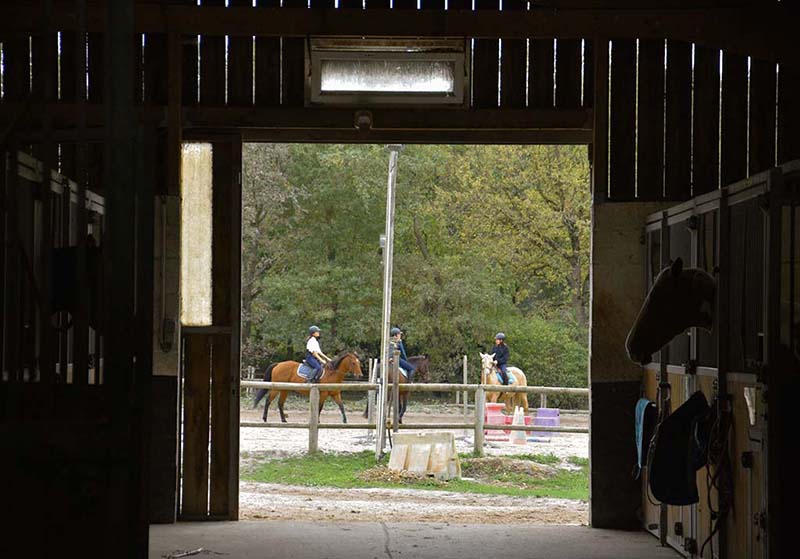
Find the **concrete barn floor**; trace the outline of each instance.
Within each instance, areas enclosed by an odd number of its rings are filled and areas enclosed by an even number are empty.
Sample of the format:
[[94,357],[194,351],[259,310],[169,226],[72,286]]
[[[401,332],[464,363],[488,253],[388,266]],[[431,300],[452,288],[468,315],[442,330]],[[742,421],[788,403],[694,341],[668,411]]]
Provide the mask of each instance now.
[[416,523],[349,523],[270,521],[231,522],[180,523],[172,525],[152,525],[150,531],[150,558],[160,559],[203,548],[202,552],[187,557],[194,558],[244,559],[249,558],[304,559],[320,558],[331,559],[467,559],[499,556],[505,559],[675,559],[680,556],[668,548],[662,548],[654,537],[646,533],[599,530],[577,526],[517,525],[479,525]]

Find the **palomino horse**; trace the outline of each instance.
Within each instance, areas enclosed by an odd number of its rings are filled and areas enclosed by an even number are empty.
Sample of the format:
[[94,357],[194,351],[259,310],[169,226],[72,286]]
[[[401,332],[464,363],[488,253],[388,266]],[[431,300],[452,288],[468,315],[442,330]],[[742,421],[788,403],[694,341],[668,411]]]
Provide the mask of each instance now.
[[[358,357],[353,353],[342,353],[324,366],[323,375],[319,381],[319,385],[341,383],[346,373],[353,373],[357,379],[364,378]],[[297,374],[300,363],[293,361],[284,361],[268,366],[263,380],[275,382],[307,383],[307,380]],[[278,403],[281,421],[287,423],[287,417],[284,411],[284,404],[288,394],[289,390],[275,390],[259,389],[253,408],[255,408],[263,397],[268,394],[262,418],[266,423],[270,404],[276,396],[280,395]],[[331,391],[326,391],[320,386],[319,414],[321,412],[328,397],[332,397],[340,409],[343,423],[347,423],[347,418],[339,390]],[[309,389],[299,389],[294,391],[300,393],[308,394]]]
[[[415,355],[408,358],[409,362],[417,368],[414,377],[417,382],[427,382],[429,370],[429,365],[430,361],[428,355]],[[401,424],[403,415],[406,412],[408,392],[401,389],[399,399],[400,403],[399,412],[399,417]],[[408,383],[408,379],[401,374],[397,384],[403,384]],[[388,382],[391,387],[393,380],[390,368],[389,378]],[[368,418],[368,405],[363,412],[363,417]]]
[[[501,385],[496,373],[496,367],[494,364],[494,354],[488,354],[480,353],[482,366],[481,375],[481,384],[492,385]],[[521,406],[527,415],[529,407],[527,394],[523,392],[517,393],[503,393],[502,399],[506,406],[506,412],[509,414],[513,413],[516,406]],[[525,375],[521,369],[509,366],[506,370],[509,375],[513,375],[516,381],[513,386],[527,386],[527,380]],[[488,391],[486,397],[488,402],[497,402],[501,393],[492,391]]]

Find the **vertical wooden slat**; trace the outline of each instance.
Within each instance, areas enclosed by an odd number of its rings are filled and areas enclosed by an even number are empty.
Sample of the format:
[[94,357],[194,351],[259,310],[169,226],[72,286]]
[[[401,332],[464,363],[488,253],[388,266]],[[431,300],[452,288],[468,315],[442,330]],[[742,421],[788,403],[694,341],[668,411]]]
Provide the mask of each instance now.
[[[445,10],[445,0],[421,0],[421,10]],[[350,0],[357,2],[359,0]],[[340,5],[341,7],[341,0]]]
[[166,34],[152,34],[146,34],[144,50],[144,70],[143,74],[144,86],[144,100],[145,104],[166,105],[168,96],[168,83],[169,77],[167,72],[168,64],[168,42]]
[[691,46],[687,43],[669,40],[667,45],[665,158],[665,195],[667,200],[683,200],[691,197]]
[[[79,32],[69,32],[61,33],[60,72],[60,100],[67,103],[76,103],[76,91],[77,76],[85,73],[85,58],[78,47]],[[60,144],[59,172],[70,178],[76,178],[76,153],[74,144]]]
[[[526,68],[527,64],[526,55],[526,39],[502,39],[501,78],[501,106],[509,108],[524,108],[526,100]],[[524,11],[527,6],[526,0],[505,0],[503,4],[503,11]]]
[[697,46],[695,50],[694,77],[693,146],[693,192],[695,196],[717,189],[719,185],[718,167],[719,163],[719,90],[720,84],[719,51]]
[[240,136],[233,143],[231,165],[232,187],[229,194],[230,218],[230,233],[229,237],[231,258],[229,287],[231,293],[238,295],[231,298],[230,315],[231,332],[230,341],[230,357],[228,395],[230,400],[229,431],[234,434],[231,438],[229,456],[229,491],[230,495],[229,512],[229,519],[233,520],[238,519],[239,509],[239,437],[234,435],[239,433],[240,417],[241,324],[241,289],[242,190],[242,144]]
[[[73,384],[82,385],[88,384],[88,367],[89,333],[88,329],[89,301],[90,297],[95,297],[95,310],[100,308],[98,301],[98,293],[102,291],[96,283],[94,293],[86,287],[78,289],[75,313],[73,317],[72,351],[73,357]],[[87,269],[87,243],[88,217],[86,207],[86,164],[88,147],[86,143],[71,146],[76,169],[73,178],[77,183],[76,226],[76,258],[75,285],[80,286],[81,271]],[[71,97],[76,103],[79,136],[82,136],[86,128],[86,79],[75,79],[75,75],[82,78],[86,71],[85,51],[75,48],[69,59],[62,60],[62,77],[65,67],[71,68],[73,76],[71,83],[73,88]],[[86,23],[87,17],[85,1],[81,0],[76,4],[79,10],[77,29],[71,35],[73,45],[83,45],[86,41]],[[99,382],[99,352],[95,350],[95,382]],[[96,320],[101,313],[96,310],[94,314]],[[95,347],[100,346],[95,338]],[[98,276],[96,282],[103,281]],[[95,260],[95,267],[100,264]],[[93,327],[99,328],[96,322]],[[62,88],[62,94],[66,93]]]
[[528,106],[532,108],[551,108],[554,104],[554,41],[550,39],[531,39],[529,49],[529,69]]
[[[281,39],[276,37],[257,37],[255,39],[255,104],[259,106],[276,106],[280,104],[281,90],[280,86],[281,72]],[[279,0],[257,0],[257,7],[275,7],[279,6]]]
[[800,63],[781,63],[779,77],[779,99],[778,140],[778,163],[783,163],[800,157],[800,135],[798,131],[800,127]]
[[88,33],[88,60],[87,64],[88,76],[88,99],[90,103],[102,103],[104,99],[104,51],[103,34],[99,33]]
[[612,44],[610,108],[611,133],[610,144],[610,196],[612,200],[632,200],[635,195],[635,178],[634,174],[635,150],[635,75],[636,56],[635,42],[630,40],[615,40]]
[[744,178],[747,172],[747,59],[743,56],[737,55],[723,54],[721,110],[722,119],[721,126],[721,178],[723,186]]
[[[199,46],[197,40],[197,36],[191,35],[186,35],[181,37],[182,43],[182,59],[181,64],[183,80],[182,89],[182,106],[192,106],[197,104],[198,100],[198,52]],[[197,5],[197,0],[167,0],[172,3],[186,5]]]
[[402,10],[416,10],[416,0],[394,0],[393,5],[393,9]]
[[556,82],[555,105],[560,108],[575,108],[581,106],[581,41],[574,39],[558,39],[556,45]]
[[[282,106],[303,106],[305,95],[305,64],[304,60],[305,52],[304,42],[303,38],[286,37],[282,38]],[[303,8],[307,5],[305,0],[284,0],[284,7],[291,8]]]
[[33,89],[36,93],[37,99],[57,99],[58,83],[57,79],[48,79],[46,75],[46,70],[49,66],[52,70],[53,77],[57,78],[58,52],[58,38],[55,32],[52,33],[40,34],[32,38],[31,59],[31,68]]
[[609,86],[608,76],[609,70],[608,41],[600,40],[595,45],[592,63],[596,86],[593,92],[593,139],[591,147],[591,174],[593,198],[596,203],[600,203],[606,199],[608,188],[608,128],[609,116],[608,112],[609,102],[608,96]]
[[[134,401],[140,412],[139,418],[133,425],[133,439],[139,443],[137,460],[140,465],[132,481],[133,489],[141,495],[148,495],[150,488],[150,470],[146,465],[150,458],[150,438],[153,424],[151,419],[152,407],[153,341],[154,274],[155,190],[157,170],[158,133],[155,127],[140,127],[137,140],[136,216],[137,235],[136,244],[136,355],[134,393]],[[150,511],[148,499],[143,498],[137,515],[132,515],[137,527],[136,539],[146,548],[148,542]]]
[[[19,249],[10,244],[8,247],[7,268],[4,287],[5,305],[3,319],[6,323],[6,331],[5,346],[6,350],[5,361],[9,375],[11,382],[19,380],[20,331],[17,327],[19,323],[18,316],[21,310],[19,272],[21,264]],[[8,221],[6,227],[11,241],[19,234],[18,171],[17,146],[12,137],[8,147],[8,155],[3,154],[7,164],[5,171],[5,190],[4,195],[6,206],[10,209],[7,215]]]
[[[220,106],[225,104],[225,36],[218,36],[202,35],[200,39],[200,105]],[[202,6],[210,6],[225,7],[225,0],[202,0]]]
[[[105,80],[104,67],[104,35],[100,33],[88,33],[87,63],[88,81],[88,89],[87,96],[89,103],[96,104],[103,103],[104,99]],[[89,188],[95,191],[100,191],[103,183],[104,169],[104,147],[100,144],[91,144],[88,149],[88,174]]]
[[133,57],[132,66],[134,74],[133,77],[133,98],[134,104],[141,104],[144,98],[143,91],[143,79],[144,63],[143,58],[144,54],[143,43],[143,33],[135,33],[133,43]]
[[0,292],[0,382],[6,381],[6,372],[10,371],[6,364],[5,357],[5,340],[6,322],[9,318],[6,308],[6,302],[7,294],[5,289],[6,281],[6,257],[8,238],[6,230],[6,218],[8,210],[7,205],[7,188],[8,178],[6,174],[7,169],[6,165],[8,153],[4,149],[0,151],[0,285],[5,286],[1,294]]
[[664,142],[663,138],[664,124],[664,40],[641,40],[639,48],[638,77],[638,128],[637,139],[638,161],[637,172],[638,198],[642,200],[657,200],[663,198],[663,186]]
[[181,172],[181,156],[182,138],[181,115],[181,104],[183,96],[182,88],[185,83],[182,77],[182,64],[184,60],[181,43],[181,36],[176,33],[170,33],[168,37],[168,96],[167,119],[167,151],[166,155],[167,181],[166,191],[171,195],[178,196],[180,192]]
[[211,453],[210,476],[210,504],[209,511],[212,516],[221,516],[228,517],[230,502],[230,494],[229,490],[231,439],[233,435],[230,429],[229,419],[231,403],[229,396],[230,388],[230,366],[231,340],[229,334],[212,335],[213,342],[211,367],[212,373],[211,400]]
[[[498,104],[499,43],[499,39],[474,39],[472,85],[473,96],[472,103],[475,108],[495,108]],[[499,0],[475,0],[476,10],[499,10]]]
[[593,62],[594,52],[594,41],[590,39],[584,39],[583,67],[583,107],[592,107],[594,94],[594,66]]
[[[253,37],[237,37],[231,36],[229,40],[228,85],[228,104],[234,106],[249,106],[253,104]],[[229,4],[231,7],[244,6],[252,6],[252,0],[231,0]]]
[[185,335],[185,363],[183,435],[183,473],[181,514],[185,517],[203,517],[207,515],[208,507],[208,466],[210,375],[210,348],[208,336],[201,334]]
[[[235,207],[230,200],[233,178],[231,161],[232,151],[230,142],[218,142],[213,145],[213,206],[212,277],[212,314],[215,326],[231,326],[232,281],[231,215]],[[232,434],[229,421],[231,403],[228,396],[230,388],[230,368],[231,338],[228,334],[213,336],[212,357],[211,442],[211,493],[210,514],[227,516],[230,503],[229,494],[229,458]]]
[[776,90],[776,65],[762,60],[752,60],[750,71],[749,132],[749,163],[748,174],[754,174],[772,167],[775,163]]
[[26,98],[30,90],[29,67],[29,41],[27,37],[8,39],[3,40],[4,75],[4,82],[3,101],[20,101]]
[[390,0],[365,0],[365,5],[366,9],[388,9],[390,6]]

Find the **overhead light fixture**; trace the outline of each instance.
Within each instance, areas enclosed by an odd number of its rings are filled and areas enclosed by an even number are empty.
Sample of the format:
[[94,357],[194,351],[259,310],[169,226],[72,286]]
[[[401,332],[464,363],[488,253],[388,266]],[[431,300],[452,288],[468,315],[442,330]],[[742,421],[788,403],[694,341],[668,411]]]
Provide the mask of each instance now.
[[314,38],[309,41],[307,60],[310,66],[309,104],[363,105],[466,105],[467,61],[465,41],[460,39],[368,39]]

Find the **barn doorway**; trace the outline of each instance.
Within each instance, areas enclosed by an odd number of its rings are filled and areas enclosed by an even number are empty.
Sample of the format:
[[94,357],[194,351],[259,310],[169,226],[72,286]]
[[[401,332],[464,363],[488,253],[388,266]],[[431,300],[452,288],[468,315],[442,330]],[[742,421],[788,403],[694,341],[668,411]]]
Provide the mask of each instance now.
[[[523,370],[529,385],[587,390],[589,228],[591,204],[587,150],[581,146],[468,145],[405,145],[399,157],[396,195],[392,324],[403,328],[407,354],[429,357],[416,383],[480,383],[480,352],[491,353],[496,332],[505,332],[513,354],[510,364]],[[445,482],[388,472],[385,460],[375,463],[374,417],[367,419],[367,390],[342,393],[349,429],[342,429],[341,411],[329,400],[321,415],[317,454],[309,456],[309,405],[307,395],[289,395],[285,405],[286,425],[276,399],[269,407],[268,425],[263,423],[264,403],[258,388],[242,387],[240,407],[240,519],[315,519],[323,509],[325,519],[338,521],[389,520],[400,513],[407,521],[507,523],[509,509],[529,521],[556,524],[588,523],[588,397],[584,394],[529,394],[531,420],[583,433],[526,432],[524,445],[513,444],[503,431],[488,432],[479,458],[476,453],[474,393],[412,393],[404,427],[423,424],[449,425],[455,439],[466,480]],[[382,276],[381,236],[384,231],[388,150],[380,144],[243,144],[242,169],[242,380],[262,380],[270,364],[286,360],[302,361],[309,325],[322,327],[322,348],[331,358],[352,350],[361,360],[362,380],[349,373],[346,380],[374,381],[374,364],[380,353]],[[407,493],[402,503],[394,503],[398,491]],[[545,420],[549,412],[559,414],[555,421]]]

